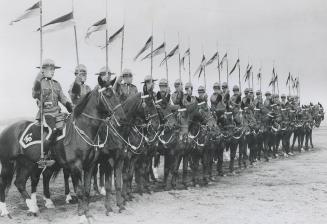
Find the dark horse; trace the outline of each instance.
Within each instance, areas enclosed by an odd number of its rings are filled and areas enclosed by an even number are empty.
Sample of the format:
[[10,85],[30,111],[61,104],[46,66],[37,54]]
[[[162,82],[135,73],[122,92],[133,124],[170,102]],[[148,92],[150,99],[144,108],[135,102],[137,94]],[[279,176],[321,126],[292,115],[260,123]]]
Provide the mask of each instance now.
[[[118,123],[126,118],[122,109],[119,105],[119,102],[111,88],[102,88],[98,87],[85,96],[76,107],[73,116],[67,121],[67,131],[65,139],[57,142],[55,146],[51,148],[50,156],[62,167],[69,169],[72,173],[73,182],[76,190],[79,201],[78,212],[79,215],[86,215],[88,211],[88,207],[89,189],[91,173],[98,155],[94,148],[95,144],[94,141],[97,134],[102,123],[112,119]],[[35,196],[31,198],[26,189],[26,182],[31,176],[32,186],[32,191],[36,192],[36,187],[39,179],[40,171],[36,163],[40,158],[40,144],[33,145],[23,150],[19,143],[20,136],[25,129],[32,122],[28,121],[21,121],[9,126],[1,133],[0,140],[0,159],[2,166],[2,170],[0,174],[0,194],[1,202],[5,204],[5,189],[9,187],[16,170],[16,179],[15,184],[25,201],[31,213],[37,213],[38,209]],[[45,143],[45,151],[49,154],[49,145]],[[44,182],[50,181],[45,178]],[[2,213],[8,213],[6,210]],[[50,180],[51,175],[48,175]],[[46,194],[50,192],[43,192]]]
[[113,123],[109,122],[109,140],[101,152],[102,152],[100,163],[100,167],[104,170],[106,197],[105,204],[107,216],[112,210],[110,204],[110,200],[112,180],[112,171],[114,171],[115,180],[116,200],[120,212],[125,209],[123,205],[124,201],[122,196],[125,196],[126,192],[122,192],[123,188],[123,180],[127,181],[124,177],[123,170],[124,166],[129,164],[124,164],[124,162],[128,163],[131,155],[141,153],[143,144],[142,143],[145,137],[142,135],[139,141],[135,143],[128,137],[132,134],[131,130],[137,128],[136,125],[141,123],[146,125],[143,127],[147,127],[151,126],[156,131],[159,127],[159,118],[153,99],[148,95],[142,95],[139,93],[130,97],[122,104],[122,108],[126,116],[126,121],[122,123],[122,127],[116,127]]

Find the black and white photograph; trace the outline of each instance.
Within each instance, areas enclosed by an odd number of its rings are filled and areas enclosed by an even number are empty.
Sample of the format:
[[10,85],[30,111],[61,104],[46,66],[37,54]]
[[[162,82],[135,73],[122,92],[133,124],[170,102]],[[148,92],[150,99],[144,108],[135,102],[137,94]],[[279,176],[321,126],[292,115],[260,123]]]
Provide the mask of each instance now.
[[327,124],[324,118],[327,99],[327,1],[322,0],[70,0],[0,0],[0,223],[49,224],[106,224],[218,224],[327,224]]

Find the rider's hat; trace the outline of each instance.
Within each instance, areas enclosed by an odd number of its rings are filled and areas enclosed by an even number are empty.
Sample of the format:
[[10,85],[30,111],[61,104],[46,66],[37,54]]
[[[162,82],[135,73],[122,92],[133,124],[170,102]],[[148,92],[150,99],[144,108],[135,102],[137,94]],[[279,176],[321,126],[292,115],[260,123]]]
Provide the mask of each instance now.
[[[44,59],[42,63],[42,68],[50,67],[54,67],[56,69],[62,68],[60,67],[55,65],[55,64],[54,60],[50,59]],[[38,67],[36,68],[41,68],[39,67]]]
[[114,74],[116,73],[111,72],[111,69],[110,71],[109,66],[107,70],[105,65],[104,67],[101,68],[98,73],[94,74],[96,75],[100,75],[101,76],[106,75],[106,73],[110,75]]
[[125,77],[132,77],[133,75],[132,71],[129,69],[124,69],[122,72],[122,76]]
[[203,86],[199,86],[198,89],[198,93],[205,93],[205,88]]
[[233,91],[239,91],[239,86],[238,85],[234,85],[233,87]]
[[222,88],[228,88],[228,86],[227,82],[223,82],[222,84]]
[[168,84],[168,81],[164,78],[159,81],[159,86],[166,86],[167,88]]
[[145,83],[153,81],[152,82],[157,81],[157,79],[154,79],[150,76],[152,75],[147,75],[146,77],[145,75],[144,81],[141,83]]
[[192,88],[193,90],[193,86],[192,83],[188,82],[185,84],[185,89],[187,89]]
[[178,86],[182,85],[182,80],[181,79],[177,79],[174,83],[174,87],[178,87]]
[[75,69],[75,73],[74,74],[76,75],[80,73],[87,73],[87,69],[85,65],[81,64],[80,64],[78,65],[77,65]]
[[213,84],[213,88],[220,88],[220,83],[216,82]]

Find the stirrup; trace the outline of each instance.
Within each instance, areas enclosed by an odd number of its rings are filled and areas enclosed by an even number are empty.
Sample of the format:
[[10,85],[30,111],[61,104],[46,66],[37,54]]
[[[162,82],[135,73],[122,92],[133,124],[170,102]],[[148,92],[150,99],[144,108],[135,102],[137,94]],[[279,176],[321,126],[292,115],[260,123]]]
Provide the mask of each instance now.
[[38,168],[40,168],[44,169],[44,168],[53,166],[55,164],[55,160],[51,160],[41,159],[36,163],[38,164]]

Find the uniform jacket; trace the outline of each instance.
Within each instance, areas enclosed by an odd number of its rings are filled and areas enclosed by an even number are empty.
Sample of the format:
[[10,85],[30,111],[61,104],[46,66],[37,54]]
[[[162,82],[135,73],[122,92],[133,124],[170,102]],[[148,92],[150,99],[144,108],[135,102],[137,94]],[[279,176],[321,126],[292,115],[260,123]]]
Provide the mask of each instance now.
[[55,80],[47,78],[44,78],[43,75],[38,75],[38,77],[36,78],[32,93],[33,98],[37,99],[39,108],[40,108],[40,99],[41,93],[42,91],[43,101],[43,111],[45,115],[49,114],[50,115],[55,115],[59,113],[60,113],[60,109],[59,102],[64,105],[69,101],[67,97],[64,94],[60,84]]

